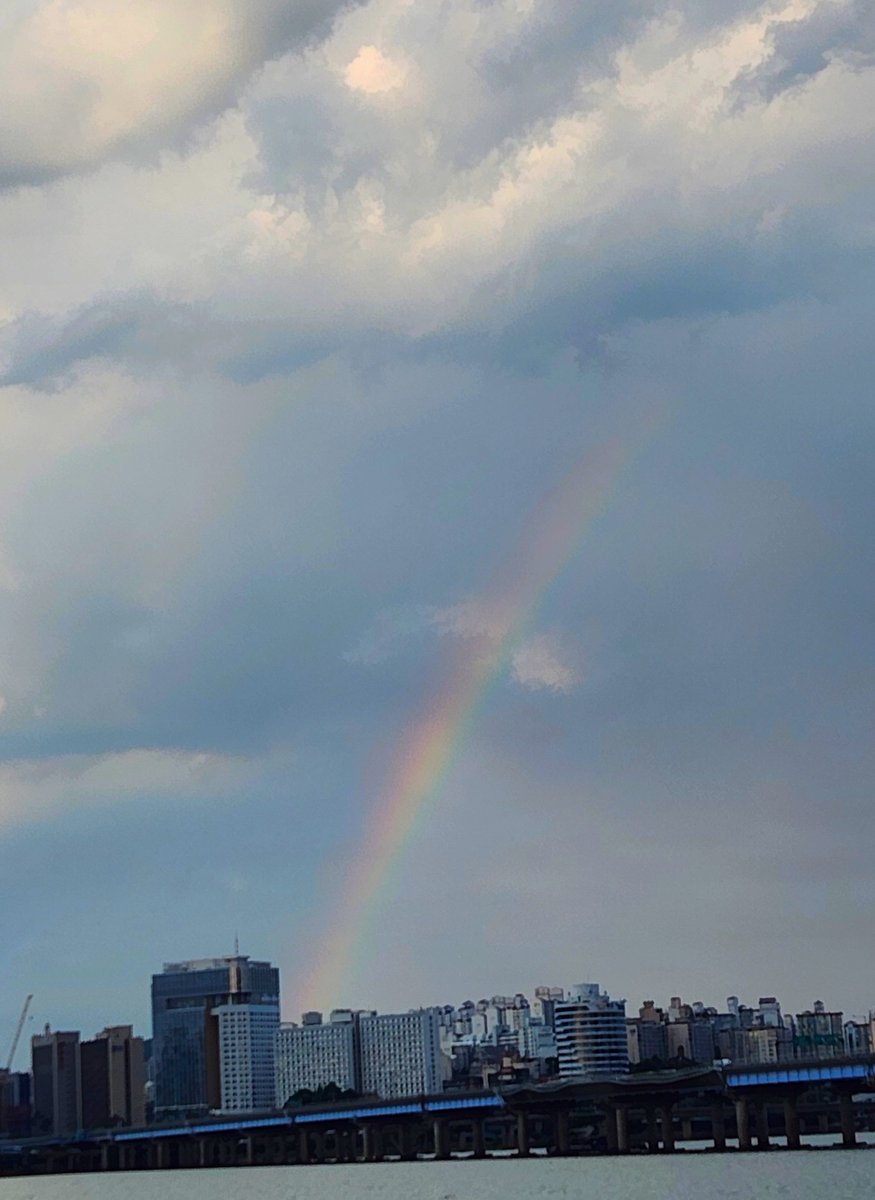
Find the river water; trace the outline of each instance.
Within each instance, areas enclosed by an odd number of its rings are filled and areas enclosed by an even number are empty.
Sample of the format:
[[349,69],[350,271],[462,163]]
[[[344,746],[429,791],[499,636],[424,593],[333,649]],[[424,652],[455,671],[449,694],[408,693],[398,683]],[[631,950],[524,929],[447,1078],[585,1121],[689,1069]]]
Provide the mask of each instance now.
[[285,1200],[828,1200],[871,1200],[875,1194],[875,1150],[860,1149],[717,1155],[696,1154],[656,1157],[496,1160],[249,1168],[10,1179],[0,1180],[0,1200]]

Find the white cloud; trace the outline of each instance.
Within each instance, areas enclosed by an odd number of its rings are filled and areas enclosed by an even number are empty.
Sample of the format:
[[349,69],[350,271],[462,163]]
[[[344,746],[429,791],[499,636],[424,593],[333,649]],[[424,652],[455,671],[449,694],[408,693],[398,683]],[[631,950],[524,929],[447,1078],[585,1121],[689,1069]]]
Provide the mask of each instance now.
[[402,87],[408,74],[406,66],[384,55],[379,48],[373,45],[364,45],[348,65],[344,73],[345,82],[350,89],[370,95],[380,94]]
[[566,694],[571,692],[579,680],[577,672],[560,640],[553,635],[539,634],[526,640],[513,654],[511,666],[513,678],[524,687],[532,691],[544,690]]
[[145,749],[130,749],[121,752],[98,755],[71,755],[35,760],[17,760],[0,765],[0,829],[29,824],[76,810],[156,797],[170,797],[184,801],[233,795],[255,771],[253,761],[221,754]]
[[[374,627],[345,657],[348,662],[369,666],[378,665],[400,652],[411,638],[431,628],[440,636],[474,642],[501,643],[512,633],[515,614],[510,606],[476,597],[471,597],[454,605],[387,610],[379,615]],[[567,694],[571,692],[579,681],[577,656],[566,638],[554,633],[536,633],[523,641],[512,653],[509,676],[516,682],[531,691],[544,690]]]
[[428,610],[431,622],[440,634],[449,634],[462,638],[475,638],[484,637],[490,640],[502,640],[512,628],[514,614],[509,607],[498,602],[473,597],[451,606]]

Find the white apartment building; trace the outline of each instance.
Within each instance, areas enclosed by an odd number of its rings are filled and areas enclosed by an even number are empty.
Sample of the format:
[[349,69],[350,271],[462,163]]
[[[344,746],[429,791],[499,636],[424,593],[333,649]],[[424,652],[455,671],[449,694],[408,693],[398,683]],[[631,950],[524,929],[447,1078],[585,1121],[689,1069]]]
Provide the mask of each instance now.
[[212,1013],[218,1022],[219,1063],[221,1111],[230,1113],[265,1110],[273,1107],[275,1095],[274,1064],[274,1042],[280,1019],[278,1003],[262,1004],[224,1004],[213,1009]]
[[597,984],[584,983],[570,988],[567,998],[555,1004],[555,1030],[560,1077],[594,1076],[627,1072],[629,1061],[625,1016],[625,1000],[613,1000],[605,993],[601,993]]
[[361,1091],[385,1097],[411,1096],[441,1092],[443,1084],[443,1073],[438,1010],[431,1009],[399,1014],[362,1014],[358,1019]]
[[292,1024],[280,1026],[275,1035],[275,1089],[276,1105],[281,1108],[292,1095],[303,1089],[314,1091],[332,1082],[343,1090],[359,1090],[356,1045],[356,1024],[352,1013],[343,1010],[332,1014],[328,1023],[322,1023],[320,1014],[308,1014],[309,1021],[301,1026]]

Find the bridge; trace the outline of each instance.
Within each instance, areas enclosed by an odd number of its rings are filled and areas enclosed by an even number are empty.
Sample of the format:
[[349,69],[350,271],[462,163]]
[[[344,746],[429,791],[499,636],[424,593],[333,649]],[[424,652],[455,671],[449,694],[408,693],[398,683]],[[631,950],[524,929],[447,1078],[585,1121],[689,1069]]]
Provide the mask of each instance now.
[[454,1154],[480,1158],[495,1154],[592,1154],[671,1153],[679,1140],[708,1142],[711,1149],[724,1152],[730,1139],[742,1150],[767,1149],[781,1136],[790,1150],[800,1148],[803,1134],[840,1131],[842,1146],[856,1146],[858,1121],[875,1119],[875,1108],[858,1103],[861,1093],[875,1092],[875,1056],[862,1058],[662,1071],[508,1087],[500,1091],[464,1092],[390,1100],[370,1099],[241,1117],[216,1117],[144,1128],[83,1132],[73,1137],[0,1142],[0,1175],[119,1170],[411,1160],[424,1156],[445,1159]]

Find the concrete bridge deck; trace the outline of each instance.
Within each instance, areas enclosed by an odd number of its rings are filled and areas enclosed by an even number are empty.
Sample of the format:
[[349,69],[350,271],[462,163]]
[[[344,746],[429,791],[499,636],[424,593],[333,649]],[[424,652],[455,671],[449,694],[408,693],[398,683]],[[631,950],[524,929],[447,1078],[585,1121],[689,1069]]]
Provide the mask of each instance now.
[[[737,1140],[740,1149],[768,1148],[772,1137],[784,1135],[790,1149],[800,1146],[802,1132],[825,1131],[837,1123],[845,1146],[855,1146],[857,1123],[854,1095],[875,1089],[875,1055],[865,1058],[638,1073],[593,1080],[568,1080],[473,1093],[465,1092],[387,1100],[365,1100],[236,1118],[218,1116],[144,1128],[84,1132],[72,1137],[0,1143],[0,1175],[271,1163],[366,1162],[466,1153],[479,1158],[494,1152],[527,1154],[536,1149],[549,1154],[671,1152],[679,1139],[708,1138],[716,1150],[726,1150],[728,1139]],[[813,1103],[802,1103],[806,1094],[817,1096]]]

